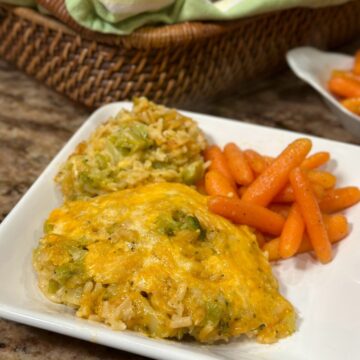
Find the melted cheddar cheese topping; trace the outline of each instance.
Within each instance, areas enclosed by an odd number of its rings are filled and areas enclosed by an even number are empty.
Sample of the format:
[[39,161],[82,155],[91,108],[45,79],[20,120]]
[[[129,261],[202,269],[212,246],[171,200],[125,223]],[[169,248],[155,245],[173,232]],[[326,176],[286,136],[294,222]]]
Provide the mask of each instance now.
[[258,247],[255,236],[249,228],[236,226],[225,219],[209,212],[207,208],[207,198],[189,187],[179,184],[159,183],[100,196],[92,199],[69,202],[52,212],[45,225],[45,233],[34,253],[34,265],[38,273],[40,288],[51,300],[74,307],[78,316],[106,323],[116,329],[128,329],[142,332],[150,336],[163,338],[174,337],[180,339],[187,334],[202,342],[212,342],[245,334],[256,337],[260,342],[272,342],[293,332],[295,328],[295,314],[292,305],[280,295],[277,284],[267,260]]

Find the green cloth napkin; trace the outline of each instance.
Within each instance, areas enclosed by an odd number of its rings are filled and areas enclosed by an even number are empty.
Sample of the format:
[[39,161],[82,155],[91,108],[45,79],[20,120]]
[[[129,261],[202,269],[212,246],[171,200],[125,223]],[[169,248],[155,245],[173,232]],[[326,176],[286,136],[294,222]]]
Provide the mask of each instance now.
[[[184,21],[203,20],[230,20],[240,18],[296,7],[317,7],[337,5],[348,2],[350,0],[220,0],[216,1],[206,0],[93,0],[65,0],[66,6],[71,16],[81,25],[92,30],[108,33],[123,35],[128,34],[142,26],[152,24],[171,24]],[[5,2],[19,5],[36,6],[36,1],[32,0],[5,0]]]
[[267,12],[297,7],[316,7],[336,5],[347,2],[349,0],[222,0],[218,1],[202,0],[177,0],[171,5],[154,12],[146,12],[124,19],[122,13],[109,11],[110,5],[125,3],[136,3],[137,0],[70,0],[65,0],[67,8],[72,17],[80,24],[85,27],[97,31],[122,35],[131,33],[136,29],[144,25],[159,23],[172,24],[178,22],[197,20],[228,20],[266,13]]

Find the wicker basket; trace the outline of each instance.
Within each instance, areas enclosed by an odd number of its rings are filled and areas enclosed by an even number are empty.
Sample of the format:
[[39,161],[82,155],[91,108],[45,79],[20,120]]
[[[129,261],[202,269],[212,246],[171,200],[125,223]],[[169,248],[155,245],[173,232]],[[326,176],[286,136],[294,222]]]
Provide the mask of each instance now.
[[40,1],[57,19],[44,16],[30,9],[0,5],[0,56],[45,84],[75,101],[92,108],[114,101],[126,99],[142,95],[161,103],[186,106],[190,103],[214,96],[219,93],[275,71],[284,64],[284,55],[287,50],[296,46],[307,44],[323,48],[338,46],[350,40],[360,33],[360,1],[353,1],[340,6],[317,9],[293,9],[231,22],[197,22],[141,29],[129,36],[122,37],[95,33],[84,29],[72,21],[66,11],[63,0]]

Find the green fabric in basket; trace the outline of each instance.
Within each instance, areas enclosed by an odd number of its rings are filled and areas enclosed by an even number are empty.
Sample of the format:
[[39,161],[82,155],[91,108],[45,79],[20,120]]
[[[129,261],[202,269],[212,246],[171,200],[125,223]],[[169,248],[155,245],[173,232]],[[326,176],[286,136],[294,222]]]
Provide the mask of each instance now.
[[[92,30],[108,33],[124,35],[132,32],[143,25],[158,24],[172,24],[178,22],[198,20],[229,20],[240,18],[296,7],[317,7],[337,5],[347,2],[351,0],[216,0],[111,0],[65,0],[66,6],[71,16],[81,25]],[[0,0],[0,2],[4,2],[17,5],[30,6],[36,6],[36,0]]]
[[266,13],[267,12],[302,6],[303,7],[316,7],[336,5],[348,2],[350,0],[221,0],[217,1],[203,0],[184,0],[162,1],[147,1],[150,3],[164,3],[163,7],[156,11],[138,12],[136,16],[128,12],[129,17],[125,18],[123,8],[131,8],[131,6],[146,2],[146,0],[65,0],[68,11],[75,20],[83,26],[90,29],[106,33],[121,34],[119,35],[127,34],[144,25],[159,23],[172,24],[178,22],[197,20],[228,20]]

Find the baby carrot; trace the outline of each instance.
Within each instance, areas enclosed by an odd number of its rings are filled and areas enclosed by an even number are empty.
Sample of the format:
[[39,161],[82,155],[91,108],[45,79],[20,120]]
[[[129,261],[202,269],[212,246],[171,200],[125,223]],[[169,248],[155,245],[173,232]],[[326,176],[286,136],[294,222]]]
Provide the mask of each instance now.
[[302,162],[301,167],[303,169],[310,170],[319,167],[329,161],[330,157],[330,156],[329,152],[319,152],[312,155],[307,158]]
[[215,145],[212,145],[205,150],[204,155],[205,160],[211,162],[209,168],[209,170],[214,170],[220,173],[228,179],[232,185],[235,185],[235,181],[231,173],[229,168],[225,157],[223,153],[219,147]]
[[217,171],[211,170],[205,174],[205,189],[207,194],[210,195],[216,195],[232,197],[238,197],[236,190],[231,184],[227,178]]
[[210,197],[208,203],[209,210],[230,220],[236,223],[251,226],[260,231],[274,235],[279,235],[281,232],[285,221],[282,216],[266,208],[237,199],[232,199],[220,196],[216,196],[214,197]]
[[254,179],[254,175],[251,168],[248,163],[243,153],[236,144],[232,143],[228,143],[224,148],[224,154],[228,164],[231,173],[237,184],[242,185],[249,185]]
[[332,260],[332,251],[331,246],[327,232],[325,228],[321,212],[316,198],[311,188],[311,186],[304,172],[297,166],[290,174],[290,182],[293,188],[296,201],[299,206],[312,244],[318,259],[324,264]]
[[[347,236],[349,231],[349,227],[348,223],[346,219],[343,215],[333,215],[335,216],[324,217],[324,222],[328,233],[329,239],[331,243],[335,243],[343,239]],[[268,253],[269,259],[271,261],[279,260],[281,258],[280,253],[280,238],[276,238],[265,243],[262,249]],[[313,247],[306,233],[303,238],[297,253],[302,253],[312,251]]]
[[315,183],[320,185],[325,189],[329,189],[333,188],[336,184],[336,177],[330,173],[325,171],[313,170],[311,170],[307,172],[307,176],[311,183]]
[[[290,184],[289,183],[282,191],[277,194],[273,200],[274,203],[291,203],[295,201],[294,193],[292,188]],[[321,200],[324,196],[326,191],[320,184],[316,183],[311,183],[311,187],[318,200]]]
[[265,161],[267,165],[268,166],[272,164],[274,162],[275,158],[270,156],[262,155],[262,156]]
[[285,188],[274,197],[273,202],[278,203],[289,203],[294,202],[294,193],[292,187],[289,185],[288,184]]
[[237,192],[240,198],[241,198],[247,189],[247,186],[242,186],[240,187],[239,187]]
[[290,210],[290,205],[286,204],[280,204],[274,203],[276,204],[270,204],[268,208],[272,211],[277,213],[284,217],[285,219],[288,217]]
[[357,80],[352,78],[340,76],[334,76],[336,77],[332,77],[328,83],[329,90],[336,95],[339,96],[347,98],[354,97],[360,97],[360,81]]
[[357,51],[355,55],[354,65],[353,69],[353,73],[357,75],[360,75],[360,51]]
[[299,206],[295,203],[294,203],[286,220],[280,238],[279,251],[281,258],[287,258],[293,256],[298,250],[302,240],[305,226],[304,221],[301,214]]
[[341,103],[345,108],[354,113],[360,115],[360,97],[356,97],[358,98],[350,98],[342,100]]
[[291,143],[274,161],[270,166],[266,168],[264,172],[248,187],[242,198],[245,201],[266,207],[271,201],[285,186],[288,180],[289,174],[293,169],[301,164],[311,149],[312,144],[310,140],[306,139],[298,139]]
[[244,151],[244,154],[248,163],[255,174],[258,175],[262,173],[268,165],[268,164],[261,155],[257,152],[249,149]]
[[323,215],[324,223],[328,233],[330,241],[333,243],[338,241],[344,238],[348,235],[349,231],[349,225],[347,220],[345,216],[340,214],[337,214],[333,215]]
[[355,187],[346,187],[330,190],[324,197],[320,203],[320,207],[323,212],[327,213],[331,213],[335,212],[340,211],[354,205],[360,201],[360,192],[359,188]]

